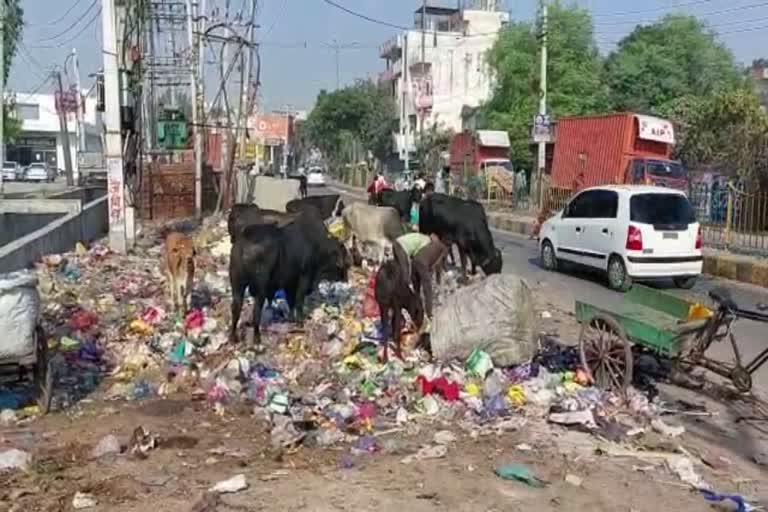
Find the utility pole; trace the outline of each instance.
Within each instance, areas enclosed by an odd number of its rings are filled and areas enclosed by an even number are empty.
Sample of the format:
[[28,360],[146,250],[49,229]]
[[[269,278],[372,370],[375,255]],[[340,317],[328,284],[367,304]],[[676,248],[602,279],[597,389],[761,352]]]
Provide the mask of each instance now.
[[[547,112],[547,55],[548,23],[548,11],[547,0],[541,0],[541,46],[539,114],[545,116]],[[546,162],[546,142],[540,141],[538,144],[538,152],[537,173],[535,181],[538,194],[537,200],[540,208],[544,208],[544,192],[543,188]]]
[[126,225],[124,165],[123,161],[120,110],[120,95],[115,7],[115,0],[102,0],[102,13],[103,55],[105,106],[104,120],[105,128],[105,152],[107,168],[108,192],[109,242],[111,250],[124,255],[128,248]]
[[[420,68],[421,72],[422,88],[426,83],[426,16],[427,0],[423,0],[421,22],[421,66]],[[419,138],[423,137],[424,127],[424,118],[427,111],[419,112]],[[423,170],[423,162],[421,162],[421,167]]]
[[72,163],[71,148],[68,129],[67,114],[65,107],[63,86],[60,71],[55,71],[58,85],[59,99],[57,109],[60,125],[60,134],[62,141],[67,186],[70,187],[74,186],[73,169]]
[[73,48],[72,52],[73,62],[73,71],[77,97],[77,110],[76,114],[77,126],[77,132],[76,132],[78,143],[77,159],[78,179],[79,183],[82,183],[83,176],[81,170],[81,154],[85,153],[87,149],[85,127],[84,118],[85,100],[82,93],[80,71],[77,50]]
[[[5,96],[5,80],[4,40],[5,26],[6,6],[4,1],[0,0],[0,165],[4,166],[5,160],[4,118],[5,104],[4,98]],[[4,198],[4,187],[3,174],[0,168],[0,198]]]
[[408,32],[404,33],[403,66],[403,72],[402,103],[402,107],[404,126],[403,138],[404,152],[404,171],[406,174],[410,173],[409,151],[408,142],[408,132],[410,128],[410,120],[407,107],[409,86],[408,59]]
[[194,132],[195,176],[195,211],[198,219],[202,219],[202,203],[203,145],[201,119],[200,111],[203,105],[201,94],[202,89],[199,85],[199,58],[201,37],[195,30],[197,23],[194,10],[197,4],[190,0],[186,0],[188,38],[191,52],[189,65],[190,69],[190,85],[192,100],[192,113]]
[[[253,34],[256,16],[256,8],[257,4],[256,0],[251,0],[251,7],[249,21],[246,31],[245,38],[245,43],[247,46],[244,59],[245,61],[242,72],[240,106],[238,117],[237,125],[238,145],[240,149],[240,155],[243,160],[245,155],[247,118],[250,113],[250,108],[249,93],[252,76],[252,70]],[[240,183],[240,180],[235,180],[234,183]]]

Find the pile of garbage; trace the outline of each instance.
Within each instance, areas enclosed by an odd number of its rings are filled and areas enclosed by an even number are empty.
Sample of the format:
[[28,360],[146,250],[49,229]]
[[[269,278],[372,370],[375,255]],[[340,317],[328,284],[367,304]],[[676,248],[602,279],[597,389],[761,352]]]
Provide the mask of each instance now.
[[[262,312],[263,347],[259,351],[227,343],[230,302],[226,222],[212,218],[194,232],[197,249],[196,280],[188,314],[170,312],[160,263],[162,243],[159,233],[151,232],[131,256],[114,255],[100,243],[87,248],[81,245],[72,253],[46,257],[38,266],[45,332],[55,353],[56,386],[53,409],[66,410],[85,396],[106,399],[144,400],[181,395],[208,402],[217,413],[226,415],[234,404],[249,404],[255,416],[268,424],[274,447],[350,445],[354,451],[372,452],[384,449],[381,433],[408,429],[411,424],[440,420],[462,425],[476,433],[491,432],[506,421],[536,418],[569,427],[576,425],[608,437],[627,434],[640,423],[649,424],[657,412],[644,394],[631,393],[630,400],[592,387],[574,349],[544,338],[539,339],[531,317],[530,291],[525,284],[510,286],[509,276],[496,276],[460,289],[453,272],[441,286],[436,322],[448,307],[454,317],[463,315],[461,304],[483,304],[480,293],[504,294],[504,299],[487,303],[510,303],[519,318],[515,325],[503,324],[510,315],[491,316],[477,320],[503,332],[506,345],[488,335],[481,339],[458,339],[457,332],[480,332],[468,322],[447,334],[452,357],[434,360],[428,352],[416,347],[420,336],[412,330],[404,335],[406,358],[380,361],[384,338],[372,292],[372,276],[356,269],[348,283],[322,283],[310,302],[310,316],[303,326],[288,323],[286,298],[279,294]],[[622,409],[635,418],[628,427],[616,424],[614,411]],[[459,300],[466,289],[475,301]],[[442,343],[433,330],[433,348]],[[442,447],[421,457],[440,455]],[[466,318],[473,318],[481,313],[471,311]]]

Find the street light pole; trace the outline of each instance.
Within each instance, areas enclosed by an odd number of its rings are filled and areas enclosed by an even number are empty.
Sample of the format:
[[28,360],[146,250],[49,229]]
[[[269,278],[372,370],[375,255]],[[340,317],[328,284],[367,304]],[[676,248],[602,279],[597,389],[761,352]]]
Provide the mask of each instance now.
[[[540,85],[539,114],[544,117],[547,113],[547,65],[548,11],[547,0],[541,0],[541,29],[542,27],[541,40]],[[538,144],[538,151],[537,174],[535,182],[538,195],[537,199],[540,209],[544,209],[544,178],[546,163],[546,142],[540,141]]]

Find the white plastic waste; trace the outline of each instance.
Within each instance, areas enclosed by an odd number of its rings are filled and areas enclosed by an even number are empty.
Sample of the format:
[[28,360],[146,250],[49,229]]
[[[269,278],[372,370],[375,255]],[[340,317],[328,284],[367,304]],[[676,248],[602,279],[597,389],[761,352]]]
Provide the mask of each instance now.
[[2,336],[0,343],[0,359],[16,359],[32,355],[35,350],[35,331],[40,313],[40,298],[37,286],[39,281],[33,272],[25,270],[10,273],[0,274],[0,332]]

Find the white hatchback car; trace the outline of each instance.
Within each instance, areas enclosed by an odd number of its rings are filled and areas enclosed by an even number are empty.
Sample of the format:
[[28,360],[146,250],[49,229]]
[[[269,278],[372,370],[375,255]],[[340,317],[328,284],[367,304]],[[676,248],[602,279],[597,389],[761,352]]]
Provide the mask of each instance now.
[[308,186],[323,186],[326,184],[325,177],[325,173],[321,167],[311,167],[307,175],[307,182]]
[[549,270],[556,270],[561,262],[573,263],[599,269],[607,273],[610,288],[621,291],[629,290],[634,280],[652,280],[670,277],[679,288],[691,288],[702,271],[703,263],[701,229],[691,205],[683,192],[663,187],[628,185],[615,185],[585,189],[573,197],[565,208],[542,225],[539,244],[542,266]]

